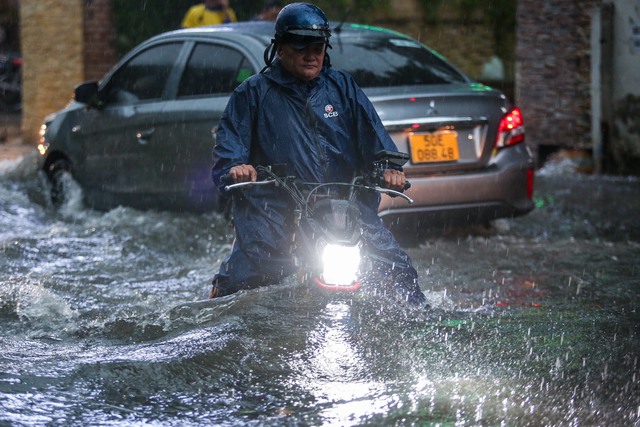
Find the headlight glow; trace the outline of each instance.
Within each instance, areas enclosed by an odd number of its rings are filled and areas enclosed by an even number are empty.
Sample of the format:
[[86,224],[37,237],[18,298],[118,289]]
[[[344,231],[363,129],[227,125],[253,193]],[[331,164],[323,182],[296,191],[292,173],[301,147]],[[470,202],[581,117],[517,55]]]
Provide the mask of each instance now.
[[323,264],[323,273],[322,277],[327,284],[342,286],[350,286],[357,278],[357,273],[361,259],[359,246],[344,246],[328,244],[324,247],[322,256]]

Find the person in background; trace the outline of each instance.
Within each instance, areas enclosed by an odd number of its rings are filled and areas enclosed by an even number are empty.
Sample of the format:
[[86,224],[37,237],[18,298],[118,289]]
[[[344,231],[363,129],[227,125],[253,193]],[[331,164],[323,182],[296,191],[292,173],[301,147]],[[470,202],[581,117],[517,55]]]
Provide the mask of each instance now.
[[278,15],[282,8],[282,3],[277,0],[269,0],[265,2],[261,12],[253,19],[259,21],[275,21]]
[[229,0],[204,0],[204,2],[200,4],[192,6],[185,15],[182,22],[182,28],[192,28],[202,26],[223,24],[224,23],[237,22],[237,18],[235,12],[229,5]]

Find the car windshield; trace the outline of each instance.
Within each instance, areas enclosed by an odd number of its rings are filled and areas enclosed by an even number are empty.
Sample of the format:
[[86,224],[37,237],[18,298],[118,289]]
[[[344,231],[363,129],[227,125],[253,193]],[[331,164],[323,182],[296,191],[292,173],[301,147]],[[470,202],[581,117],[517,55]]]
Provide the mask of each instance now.
[[464,76],[444,61],[436,54],[429,50],[419,43],[412,40],[400,37],[363,37],[335,34],[331,41],[332,48],[329,53],[333,67],[350,73],[359,85],[366,88],[395,86],[441,84],[467,81]]

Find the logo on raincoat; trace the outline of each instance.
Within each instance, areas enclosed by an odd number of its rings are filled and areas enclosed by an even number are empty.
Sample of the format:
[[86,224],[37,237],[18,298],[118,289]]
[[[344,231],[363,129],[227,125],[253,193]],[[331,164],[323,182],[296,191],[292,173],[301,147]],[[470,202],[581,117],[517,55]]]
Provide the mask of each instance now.
[[327,104],[324,109],[325,111],[324,117],[327,118],[336,117],[338,116],[338,112],[334,111],[334,107],[330,104]]

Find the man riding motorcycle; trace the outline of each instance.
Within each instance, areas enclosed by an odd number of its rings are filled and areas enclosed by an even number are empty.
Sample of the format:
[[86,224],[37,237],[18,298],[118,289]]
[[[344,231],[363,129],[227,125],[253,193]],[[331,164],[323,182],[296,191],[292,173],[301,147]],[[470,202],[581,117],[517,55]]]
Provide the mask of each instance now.
[[[286,165],[288,174],[307,182],[350,181],[373,164],[375,153],[382,150],[398,151],[383,126],[372,104],[350,75],[331,69],[327,50],[331,33],[326,16],[318,7],[307,3],[294,3],[284,7],[276,19],[274,39],[265,52],[266,65],[262,72],[246,80],[232,94],[217,131],[212,178],[222,192],[228,183],[254,181],[258,178],[254,165]],[[210,297],[214,298],[272,283],[296,272],[291,245],[292,222],[290,202],[273,187],[259,187],[233,197],[232,212],[235,230],[235,239],[231,253],[222,263],[214,279]],[[377,214],[379,195],[372,191],[360,195],[359,204],[367,251],[374,267],[364,274],[364,282],[395,289],[414,304],[426,301],[417,282],[417,274],[408,255],[403,251]],[[384,172],[384,187],[402,192],[406,181],[403,171],[390,168]]]

